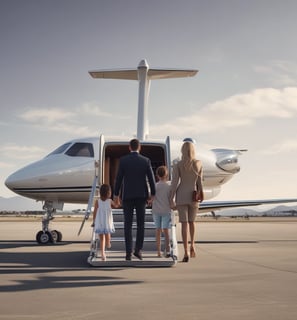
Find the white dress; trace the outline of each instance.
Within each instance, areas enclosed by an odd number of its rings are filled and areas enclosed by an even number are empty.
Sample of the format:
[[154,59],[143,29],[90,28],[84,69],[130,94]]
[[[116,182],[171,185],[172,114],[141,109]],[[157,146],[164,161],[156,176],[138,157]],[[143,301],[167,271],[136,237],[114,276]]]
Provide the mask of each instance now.
[[95,233],[97,234],[101,234],[114,233],[115,231],[112,213],[111,203],[111,199],[106,199],[108,200],[103,201],[100,199],[98,199],[98,207],[95,220]]

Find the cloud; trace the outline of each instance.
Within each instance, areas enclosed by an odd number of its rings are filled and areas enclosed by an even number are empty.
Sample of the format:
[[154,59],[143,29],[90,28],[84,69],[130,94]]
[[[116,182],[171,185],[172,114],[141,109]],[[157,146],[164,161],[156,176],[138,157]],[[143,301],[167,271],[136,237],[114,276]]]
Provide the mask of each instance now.
[[201,133],[222,132],[227,129],[253,125],[258,119],[269,118],[291,119],[296,117],[297,113],[297,87],[289,87],[282,89],[266,88],[254,90],[248,93],[234,95],[226,99],[205,105],[196,112],[179,118],[159,126],[152,126],[150,132],[154,134],[183,136],[188,133],[195,136]]
[[[72,111],[67,111],[57,108],[46,108],[42,109],[38,108],[31,108],[19,115],[22,120],[40,130],[52,132],[58,132],[70,134],[74,133],[81,136],[89,136],[98,134],[97,127],[98,123],[96,119],[104,123],[104,119],[113,117],[113,122],[116,119],[125,119],[130,118],[125,115],[113,114],[109,112],[106,112],[94,102],[87,102],[77,107]],[[82,123],[86,123],[88,125],[82,125]]]
[[98,132],[97,131],[92,129],[87,126],[83,126],[79,124],[75,123],[72,123],[62,122],[60,123],[56,123],[49,127],[45,128],[46,130],[54,132],[69,133],[67,134],[73,135],[75,132],[75,135],[80,136],[84,136],[84,137],[88,136],[92,136],[98,134]]
[[53,108],[39,109],[31,108],[20,115],[20,119],[21,118],[26,121],[34,123],[52,123],[63,120],[67,119],[72,118],[76,115],[75,114],[74,112],[65,111],[57,108]]
[[14,166],[11,162],[7,163],[9,162],[4,162],[0,161],[0,168],[2,169],[15,167]]
[[96,103],[97,102],[86,102],[88,103],[84,103],[81,107],[79,107],[77,111],[80,113],[91,115],[93,115],[103,117],[111,117],[113,116],[111,113],[103,111]]
[[257,65],[253,67],[254,71],[262,75],[266,75],[273,84],[284,87],[289,86],[297,86],[297,64],[294,62],[282,60],[269,60],[266,64],[262,65]]
[[[197,109],[197,111],[175,119],[171,119],[163,124],[150,126],[150,136],[163,136],[171,135],[177,137],[182,137],[186,135],[197,136],[202,133],[211,133],[216,132],[221,133],[234,128],[252,126],[257,120],[262,119],[274,118],[281,119],[291,119],[296,117],[297,113],[297,87],[287,87],[282,89],[268,88],[256,89],[247,93],[237,94],[229,97],[223,100],[213,102]],[[122,116],[114,115],[101,109],[95,102],[83,103],[72,112],[70,112],[56,108],[48,109],[31,109],[21,114],[21,118],[41,130],[65,133],[72,135],[88,136],[97,134],[98,124],[103,129],[106,124],[105,118],[113,117],[113,123]],[[97,116],[100,122],[97,122]]]
[[287,153],[292,152],[296,152],[297,150],[297,140],[295,139],[289,139],[276,144],[275,144],[268,148],[262,151],[261,153],[265,155],[270,155]]
[[45,151],[45,149],[35,146],[28,146],[12,144],[8,144],[1,147],[1,157],[4,157],[14,159],[33,159],[42,155]]

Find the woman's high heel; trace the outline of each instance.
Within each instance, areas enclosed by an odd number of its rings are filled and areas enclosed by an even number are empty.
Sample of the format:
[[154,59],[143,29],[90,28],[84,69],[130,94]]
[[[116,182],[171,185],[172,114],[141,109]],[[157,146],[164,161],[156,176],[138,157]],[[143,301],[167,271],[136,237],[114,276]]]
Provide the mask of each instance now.
[[188,262],[189,260],[189,256],[187,256],[185,255],[182,261],[183,262]]
[[194,247],[191,247],[190,252],[190,256],[191,258],[195,258],[196,256],[196,252]]
[[106,261],[106,255],[104,253],[102,256],[101,254],[101,259],[102,261]]

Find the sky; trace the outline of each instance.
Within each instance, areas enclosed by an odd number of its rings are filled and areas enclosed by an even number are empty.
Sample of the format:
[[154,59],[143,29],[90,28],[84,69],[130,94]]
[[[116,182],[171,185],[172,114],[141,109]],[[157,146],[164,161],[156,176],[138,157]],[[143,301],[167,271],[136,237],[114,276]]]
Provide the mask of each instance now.
[[221,193],[214,200],[297,198],[297,172],[296,168],[297,150],[297,42],[295,41],[297,2],[272,0],[182,0],[108,0],[0,0],[0,129],[0,197],[10,198],[16,195],[4,186],[5,179],[16,170],[43,157],[68,140],[84,136],[115,135],[132,136],[136,134],[138,82],[119,80],[93,80],[87,72],[91,70],[117,68],[136,68],[141,59],[146,59],[150,67],[161,68],[191,68],[200,70],[194,78],[158,80],[152,82],[149,100],[149,120],[151,137],[181,139],[191,135],[200,145],[249,150],[240,157],[241,171],[223,187]]

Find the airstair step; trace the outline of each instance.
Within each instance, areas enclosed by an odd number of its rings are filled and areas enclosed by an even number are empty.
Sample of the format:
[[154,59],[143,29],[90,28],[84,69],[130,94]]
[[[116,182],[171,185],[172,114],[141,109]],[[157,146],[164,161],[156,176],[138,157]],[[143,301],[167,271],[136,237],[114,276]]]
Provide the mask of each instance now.
[[163,257],[158,257],[155,252],[143,252],[143,260],[140,260],[133,256],[131,261],[125,261],[125,251],[108,251],[106,261],[102,261],[100,257],[95,257],[90,256],[88,259],[88,263],[92,266],[97,267],[105,267],[103,268],[110,267],[171,267],[176,265],[177,261],[176,257],[171,257],[167,258]]
[[[111,238],[111,242],[123,242],[124,244],[125,238],[124,240],[124,235],[120,236],[118,236],[114,234],[112,234]],[[156,238],[154,237],[149,236],[145,236],[144,238],[144,242],[156,242]],[[135,242],[136,237],[133,237],[133,242]],[[161,237],[161,241],[165,240],[163,239],[165,238]]]
[[[113,218],[114,222],[122,222],[124,221],[124,217],[123,212],[122,210],[113,210]],[[153,218],[151,212],[152,211],[146,211],[145,218],[145,222],[153,222]],[[136,216],[134,212],[134,217],[133,215],[134,221],[136,221]]]

